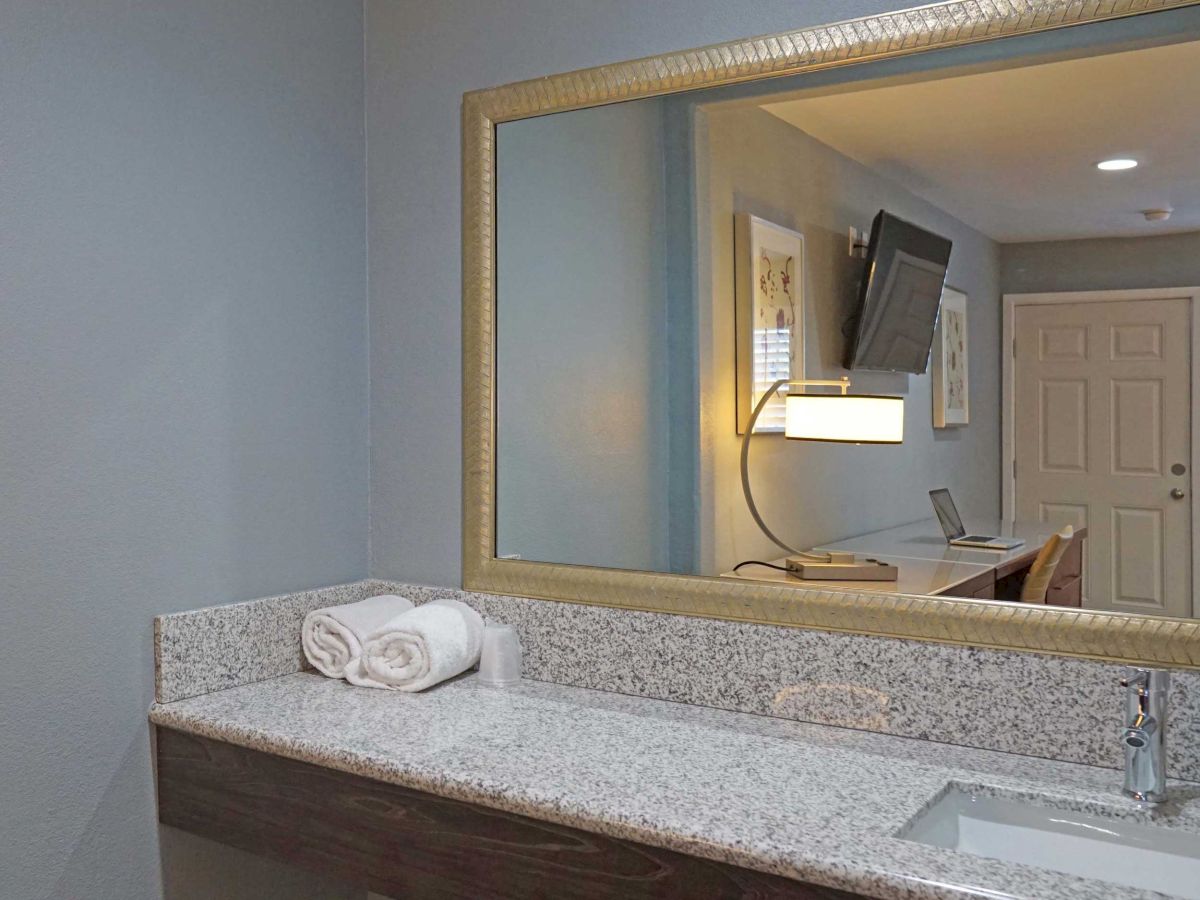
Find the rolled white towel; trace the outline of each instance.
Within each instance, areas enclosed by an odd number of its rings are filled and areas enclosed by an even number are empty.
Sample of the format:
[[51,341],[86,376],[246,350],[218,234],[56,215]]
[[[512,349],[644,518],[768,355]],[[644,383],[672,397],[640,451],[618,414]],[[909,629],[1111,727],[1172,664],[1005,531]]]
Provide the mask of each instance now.
[[484,624],[479,614],[462,602],[447,598],[430,602],[400,615],[369,636],[363,645],[363,653],[359,664],[347,669],[346,677],[352,684],[411,692],[421,691],[468,669],[479,660]]
[[327,676],[335,678],[345,678],[347,666],[356,665],[361,655],[365,638],[380,627],[413,607],[412,601],[396,595],[387,594],[371,597],[358,602],[323,608],[309,613],[305,618],[302,628],[302,643],[305,655],[311,665]]

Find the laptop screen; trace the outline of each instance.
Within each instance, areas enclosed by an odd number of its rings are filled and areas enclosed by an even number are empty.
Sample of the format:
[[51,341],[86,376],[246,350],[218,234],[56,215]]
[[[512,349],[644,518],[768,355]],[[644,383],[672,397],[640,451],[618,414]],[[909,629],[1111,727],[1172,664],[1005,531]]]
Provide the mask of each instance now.
[[930,491],[930,497],[939,521],[948,541],[960,538],[965,535],[965,529],[948,489],[943,488]]

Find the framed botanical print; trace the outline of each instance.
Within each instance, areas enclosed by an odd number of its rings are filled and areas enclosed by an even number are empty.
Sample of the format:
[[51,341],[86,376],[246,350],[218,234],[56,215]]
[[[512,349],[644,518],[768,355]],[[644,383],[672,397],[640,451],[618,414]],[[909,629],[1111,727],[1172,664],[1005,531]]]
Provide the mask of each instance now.
[[969,383],[968,360],[967,294],[946,286],[942,292],[940,312],[933,342],[931,363],[932,379],[933,424],[936,429],[967,425],[969,421]]
[[[754,407],[772,384],[779,379],[799,379],[804,377],[804,316],[803,312],[804,238],[800,233],[747,213],[735,214],[735,303],[736,309],[737,433],[742,435]],[[763,411],[755,427],[755,433],[784,432],[785,397],[781,393],[774,396]]]

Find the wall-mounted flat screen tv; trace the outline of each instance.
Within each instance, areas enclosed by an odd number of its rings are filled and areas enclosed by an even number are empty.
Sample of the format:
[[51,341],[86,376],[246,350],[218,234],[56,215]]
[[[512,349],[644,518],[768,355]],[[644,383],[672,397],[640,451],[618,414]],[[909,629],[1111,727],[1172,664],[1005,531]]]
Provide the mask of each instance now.
[[851,370],[874,370],[920,374],[926,372],[952,245],[951,241],[881,210],[874,220],[859,294],[857,322],[852,321],[844,366]]

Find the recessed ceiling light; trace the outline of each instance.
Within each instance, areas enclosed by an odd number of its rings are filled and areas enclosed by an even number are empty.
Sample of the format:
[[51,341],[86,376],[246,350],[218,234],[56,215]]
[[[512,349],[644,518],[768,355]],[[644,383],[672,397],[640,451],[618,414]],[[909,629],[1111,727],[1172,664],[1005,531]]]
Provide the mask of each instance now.
[[1131,169],[1138,166],[1138,161],[1133,159],[1123,158],[1117,158],[1102,161],[1096,164],[1098,169],[1105,171],[1118,171]]

